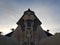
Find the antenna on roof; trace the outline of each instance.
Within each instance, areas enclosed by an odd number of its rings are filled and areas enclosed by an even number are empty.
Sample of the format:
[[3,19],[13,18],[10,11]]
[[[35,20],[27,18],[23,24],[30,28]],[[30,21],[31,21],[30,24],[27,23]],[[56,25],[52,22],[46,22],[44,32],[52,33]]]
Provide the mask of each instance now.
[[29,7],[28,10],[29,11],[31,11]]

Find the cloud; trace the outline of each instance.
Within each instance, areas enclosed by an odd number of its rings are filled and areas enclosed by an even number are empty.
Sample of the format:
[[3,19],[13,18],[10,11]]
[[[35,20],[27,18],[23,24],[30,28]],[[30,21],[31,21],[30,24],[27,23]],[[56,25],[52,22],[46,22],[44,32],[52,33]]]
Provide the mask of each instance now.
[[[52,30],[55,30],[56,29],[58,31],[58,29],[60,29],[59,27],[60,27],[59,23],[60,23],[59,19],[60,20],[60,7],[59,4],[60,4],[58,0],[57,1],[51,0],[50,1],[48,0],[43,1],[43,0],[39,0],[37,1],[37,0],[34,0],[32,1],[32,0],[27,1],[27,0],[25,1],[24,0],[22,1],[22,0],[17,1],[17,0],[14,1],[9,1],[9,0],[7,1],[7,0],[4,1],[0,1],[0,25],[4,25],[5,28],[8,29],[5,27],[5,25],[15,25],[15,24],[23,14],[24,11],[27,10],[29,7],[31,10],[33,10],[38,18],[39,18],[39,20],[41,20],[42,23],[42,25],[41,25],[44,28],[44,30],[50,29],[50,31],[52,31],[54,33]],[[10,27],[10,26],[9,26]],[[1,29],[1,28],[0,28]],[[10,28],[9,29],[10,29]],[[3,30],[3,29],[2,30]]]

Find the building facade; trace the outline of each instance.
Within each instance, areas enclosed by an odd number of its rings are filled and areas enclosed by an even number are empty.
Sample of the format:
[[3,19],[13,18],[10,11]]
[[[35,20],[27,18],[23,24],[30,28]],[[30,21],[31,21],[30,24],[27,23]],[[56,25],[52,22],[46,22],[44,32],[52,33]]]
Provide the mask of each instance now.
[[[38,19],[33,10],[32,12],[29,8],[26,12],[25,10],[24,13],[22,17],[18,20],[17,25],[18,25],[14,32],[11,33],[13,34],[10,33],[12,38],[14,38],[19,41],[20,45],[39,45],[40,40],[44,38],[48,37],[48,35],[50,36],[52,35],[49,35],[50,33],[47,32],[43,30],[41,26],[42,22]],[[10,34],[5,35],[8,36]],[[48,33],[48,34],[47,34],[47,33]]]

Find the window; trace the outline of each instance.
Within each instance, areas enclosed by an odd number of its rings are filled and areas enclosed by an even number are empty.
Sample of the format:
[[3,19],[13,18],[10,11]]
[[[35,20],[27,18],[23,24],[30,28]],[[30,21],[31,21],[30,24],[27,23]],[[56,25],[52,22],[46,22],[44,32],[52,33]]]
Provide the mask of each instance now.
[[31,27],[31,25],[33,21],[31,20],[27,20],[27,26],[30,27]]

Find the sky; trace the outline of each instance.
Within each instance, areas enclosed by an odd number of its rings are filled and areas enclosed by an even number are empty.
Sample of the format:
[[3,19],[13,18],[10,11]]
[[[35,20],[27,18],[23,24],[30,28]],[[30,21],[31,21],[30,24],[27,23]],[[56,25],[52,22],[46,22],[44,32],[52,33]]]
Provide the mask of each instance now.
[[36,15],[42,23],[41,26],[44,30],[50,30],[50,33],[54,34],[58,32],[60,32],[60,0],[0,0],[0,30],[2,33],[4,35],[10,32],[11,32],[12,27],[13,28],[16,29],[17,26],[16,22],[20,19],[24,12],[25,11],[29,8],[33,11],[34,11]]

